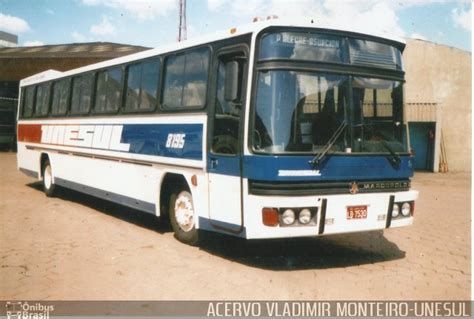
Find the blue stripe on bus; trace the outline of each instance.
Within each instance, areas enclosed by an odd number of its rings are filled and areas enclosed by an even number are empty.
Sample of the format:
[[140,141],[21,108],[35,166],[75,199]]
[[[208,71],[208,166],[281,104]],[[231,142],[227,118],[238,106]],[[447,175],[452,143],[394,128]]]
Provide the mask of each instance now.
[[[315,172],[311,172],[313,169],[309,162],[313,157],[311,156],[263,156],[255,155],[253,156],[245,156],[243,162],[243,176],[248,179],[266,181],[292,181],[345,180],[384,179],[391,179],[408,178],[413,176],[413,172],[411,160],[410,156],[401,156],[401,164],[397,167],[393,167],[386,156],[360,156],[356,155],[342,156],[328,156],[325,162],[314,170],[318,170],[320,175]],[[310,173],[306,177],[304,173]]]
[[[123,127],[121,142],[130,144],[130,148],[129,153],[158,156],[197,160],[203,160],[203,155],[202,151],[203,143],[203,124],[124,124]],[[184,134],[184,143],[182,148],[176,147],[171,147],[166,145],[169,134]]]
[[209,153],[208,158],[207,165],[209,173],[213,173],[226,175],[231,176],[240,176],[240,157],[234,156],[210,154]]
[[[253,155],[244,157],[242,166],[243,170],[242,177],[254,180],[267,181],[287,181],[350,180],[389,179],[399,179],[413,177],[412,160],[409,156],[401,156],[401,164],[397,167],[393,167],[386,156],[361,156],[357,155],[343,156],[328,156],[326,161],[320,166],[313,169],[309,163],[313,156],[272,156]],[[238,157],[226,159],[222,157],[218,157],[218,167],[215,169],[210,168],[210,163],[208,163],[208,172],[239,177],[240,173]],[[217,156],[209,154],[210,160]],[[313,170],[319,171],[319,174]]]

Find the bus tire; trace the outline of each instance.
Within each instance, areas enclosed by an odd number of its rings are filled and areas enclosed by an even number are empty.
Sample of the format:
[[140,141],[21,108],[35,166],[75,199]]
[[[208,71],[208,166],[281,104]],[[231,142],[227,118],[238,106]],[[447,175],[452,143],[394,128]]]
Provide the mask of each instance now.
[[195,216],[193,200],[190,192],[186,190],[172,193],[170,199],[169,213],[171,226],[172,226],[175,236],[181,242],[194,246],[198,245],[199,239],[199,231],[195,225]]
[[46,159],[43,165],[42,170],[42,176],[43,190],[47,197],[51,197],[55,196],[56,186],[53,182],[53,177],[51,165],[49,161],[49,159]]

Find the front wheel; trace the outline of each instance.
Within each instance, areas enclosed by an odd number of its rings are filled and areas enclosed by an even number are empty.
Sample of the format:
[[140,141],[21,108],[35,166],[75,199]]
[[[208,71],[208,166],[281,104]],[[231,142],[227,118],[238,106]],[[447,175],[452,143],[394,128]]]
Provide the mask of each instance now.
[[195,218],[194,206],[192,196],[189,191],[182,191],[177,194],[172,194],[170,200],[170,221],[176,238],[181,242],[192,245],[197,245],[199,240],[199,232],[195,225]]
[[51,165],[48,159],[44,163],[42,173],[43,189],[45,193],[48,197],[53,197],[55,193],[55,185],[53,182],[53,177]]

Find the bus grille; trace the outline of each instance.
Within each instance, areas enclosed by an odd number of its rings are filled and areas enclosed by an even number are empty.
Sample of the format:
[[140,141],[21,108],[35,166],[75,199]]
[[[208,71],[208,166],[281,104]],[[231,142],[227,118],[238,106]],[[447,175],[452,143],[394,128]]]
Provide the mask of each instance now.
[[306,195],[323,195],[365,193],[388,192],[398,192],[410,190],[410,179],[404,179],[402,180],[362,181],[338,181],[334,182],[330,181],[318,182],[279,182],[257,181],[249,180],[249,190],[250,194],[259,195],[291,196]]

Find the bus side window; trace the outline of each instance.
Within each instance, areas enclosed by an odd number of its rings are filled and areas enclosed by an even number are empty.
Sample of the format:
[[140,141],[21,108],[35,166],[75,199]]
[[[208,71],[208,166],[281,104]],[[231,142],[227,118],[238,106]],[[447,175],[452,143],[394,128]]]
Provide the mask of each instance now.
[[133,112],[139,111],[154,110],[158,102],[157,98],[160,73],[160,59],[151,59],[140,63],[131,65],[127,67],[125,102],[125,110]]
[[182,91],[184,78],[185,55],[174,55],[166,58],[164,66],[165,73],[163,99],[162,97],[163,104],[170,108],[177,108],[181,107],[182,103]]
[[52,97],[51,114],[54,115],[58,115],[59,113],[59,104],[60,96],[61,92],[60,81],[55,81],[57,82],[53,82],[52,87]]
[[52,93],[53,97],[52,100],[51,111],[52,115],[65,115],[67,111],[68,107],[69,89],[70,80],[67,78],[53,83]]
[[117,112],[121,104],[122,80],[122,71],[121,67],[116,67],[111,69],[105,70],[98,73],[96,83],[96,89],[94,109],[95,113],[105,113],[103,112],[112,113]]
[[86,114],[89,112],[91,103],[92,89],[93,75],[91,72],[90,74],[86,74],[73,78],[72,90],[71,111],[72,114]]
[[186,54],[185,73],[185,79],[183,85],[182,107],[202,107],[205,105],[207,88],[208,74],[209,54],[207,50],[200,50]]
[[33,114],[34,107],[35,93],[36,87],[34,86],[28,86],[30,87],[26,87],[25,92],[24,104],[23,105],[22,115],[24,118],[28,118],[32,116]]
[[35,109],[35,116],[39,117],[43,117],[48,115],[50,100],[51,83],[45,83],[40,85],[37,88],[36,96]]
[[127,81],[126,94],[125,109],[132,111],[139,110],[140,100],[141,73],[142,69],[141,64],[135,64],[127,67]]
[[[217,75],[217,82],[215,108],[214,121],[214,130],[212,146],[213,153],[228,154],[238,154],[239,127],[242,104],[242,86],[243,78],[244,60],[235,60],[234,57],[221,57],[218,64]],[[228,72],[233,69],[237,78],[237,83],[236,98],[233,100],[226,99],[226,81],[229,82],[229,76],[234,76]],[[235,68],[228,68],[228,63],[232,63]]]
[[158,100],[157,99],[158,89],[160,77],[160,59],[156,59],[152,60],[143,62],[143,67],[141,84],[140,103],[140,109],[148,109],[153,110],[156,108]]
[[206,47],[179,54],[167,56],[164,65],[164,85],[162,102],[165,108],[169,109],[200,108],[204,107],[206,103],[206,97],[208,77],[209,55],[209,49]]
[[41,116],[40,115],[40,111],[43,98],[44,90],[44,86],[42,85],[38,85],[36,90],[35,103],[34,102],[35,108],[34,113],[35,117]]

